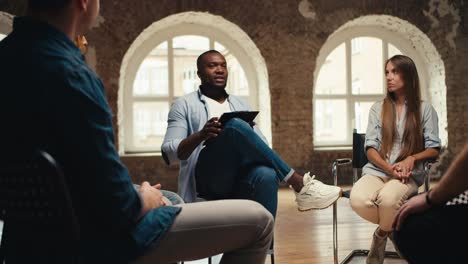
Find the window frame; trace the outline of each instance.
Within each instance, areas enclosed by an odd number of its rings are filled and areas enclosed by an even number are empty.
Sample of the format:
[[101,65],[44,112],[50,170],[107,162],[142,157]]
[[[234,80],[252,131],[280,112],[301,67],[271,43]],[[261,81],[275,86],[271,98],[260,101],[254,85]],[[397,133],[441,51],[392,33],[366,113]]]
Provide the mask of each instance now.
[[[404,54],[412,58],[417,67],[420,80],[422,98],[425,100],[428,96],[429,92],[427,88],[428,79],[428,75],[421,56],[412,46],[407,39],[403,38],[399,34],[377,26],[353,26],[336,33],[329,37],[321,49],[316,61],[316,66],[314,74],[314,80],[312,92],[313,102],[313,112],[312,116],[313,128],[313,144],[315,149],[326,149],[330,148],[343,149],[348,149],[352,147],[352,132],[355,126],[356,119],[354,106],[356,102],[367,102],[371,101],[376,102],[383,99],[385,95],[385,88],[386,86],[384,73],[382,80],[384,89],[383,94],[352,95],[352,58],[353,54],[351,46],[352,39],[360,37],[369,37],[382,39],[382,64],[387,60],[389,43],[397,48]],[[349,130],[344,141],[335,141],[317,142],[315,135],[315,125],[316,101],[321,99],[345,99],[347,103],[347,122],[346,126]],[[325,63],[327,56],[343,43],[345,43],[346,86],[346,94],[340,95],[334,95],[316,94],[316,86],[321,67]]]
[[[194,24],[184,23],[158,31],[157,36],[151,37],[140,46],[138,51],[129,63],[126,74],[129,78],[125,78],[123,90],[123,113],[124,117],[121,123],[125,132],[123,136],[124,150],[123,152],[127,154],[152,153],[160,154],[160,149],[152,147],[136,147],[133,140],[133,106],[135,102],[168,102],[169,106],[176,98],[173,87],[174,57],[172,46],[172,39],[179,36],[192,35],[206,37],[209,39],[210,49],[214,49],[214,43],[217,42],[221,44],[233,54],[243,68],[249,87],[249,97],[241,96],[246,99],[252,108],[260,109],[261,104],[259,100],[259,80],[255,73],[257,72],[251,60],[242,47],[227,34],[219,30]],[[168,45],[169,96],[151,96],[139,97],[136,101],[133,95],[133,85],[140,65],[153,49],[166,40]]]

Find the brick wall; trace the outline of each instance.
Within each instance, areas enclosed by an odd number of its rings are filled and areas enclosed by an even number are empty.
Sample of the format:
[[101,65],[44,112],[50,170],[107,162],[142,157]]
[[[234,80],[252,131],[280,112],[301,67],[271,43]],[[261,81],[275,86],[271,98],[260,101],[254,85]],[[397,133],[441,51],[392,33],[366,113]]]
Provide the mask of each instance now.
[[[451,152],[456,153],[468,138],[468,114],[466,110],[468,102],[468,37],[467,6],[461,0],[453,1],[390,1],[356,0],[343,1],[333,0],[264,0],[260,1],[242,0],[223,1],[201,0],[162,0],[158,1],[146,0],[101,0],[101,18],[98,26],[86,37],[95,50],[96,58],[95,66],[105,85],[109,103],[114,113],[118,113],[117,108],[118,83],[122,59],[135,38],[152,23],[169,15],[187,11],[200,11],[222,16],[245,31],[256,44],[267,64],[271,93],[272,137],[275,150],[291,165],[301,171],[312,171],[320,179],[330,183],[331,179],[330,171],[332,159],[351,155],[350,151],[314,151],[312,135],[312,85],[316,59],[320,49],[330,35],[341,26],[350,20],[366,15],[383,14],[398,17],[412,24],[427,35],[440,54],[444,63],[446,76],[447,98],[448,141]],[[176,186],[177,168],[168,168],[159,156],[141,157],[123,157],[136,182],[147,178],[153,182],[161,181],[172,189]],[[10,0],[0,4],[0,9],[13,13],[25,9],[15,0]]]

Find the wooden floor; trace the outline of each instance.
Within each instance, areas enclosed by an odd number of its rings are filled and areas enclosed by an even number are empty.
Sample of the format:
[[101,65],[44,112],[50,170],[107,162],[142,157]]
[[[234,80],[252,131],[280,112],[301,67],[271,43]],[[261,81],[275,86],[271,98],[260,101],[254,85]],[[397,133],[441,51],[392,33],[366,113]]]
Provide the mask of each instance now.
[[[295,204],[293,192],[288,188],[281,188],[279,192],[279,204],[275,230],[275,264],[333,264],[333,231],[332,226],[333,214],[332,207],[321,210],[315,210],[304,212],[299,212]],[[345,198],[340,198],[338,202],[338,249],[339,261],[343,260],[352,249],[367,249],[371,246],[372,235],[377,226],[362,219],[352,211],[349,205],[349,200]],[[406,264],[407,262],[401,259],[386,259],[384,264]],[[365,257],[357,257],[348,263],[365,263]],[[191,262],[184,262],[187,264],[206,264],[209,262],[205,259]],[[219,263],[220,255],[213,257],[213,264]],[[389,240],[387,246],[387,250],[395,250],[392,244]],[[270,264],[270,259],[268,256],[265,264]]]
[[[293,192],[288,188],[281,188],[279,192],[279,203],[278,214],[276,222],[275,239],[275,264],[301,264],[305,263],[312,264],[316,263],[321,264],[333,263],[333,212],[332,207],[321,210],[315,210],[304,212],[299,212],[295,204]],[[340,198],[338,202],[338,253],[340,262],[353,249],[368,249],[370,246],[372,235],[377,226],[362,219],[352,211],[349,205],[349,200],[345,198]],[[399,259],[386,259],[385,263],[407,263],[406,261]],[[359,257],[349,263],[365,263],[365,258]],[[387,250],[394,250],[392,243],[388,241],[387,246]],[[268,258],[266,263],[271,263]]]

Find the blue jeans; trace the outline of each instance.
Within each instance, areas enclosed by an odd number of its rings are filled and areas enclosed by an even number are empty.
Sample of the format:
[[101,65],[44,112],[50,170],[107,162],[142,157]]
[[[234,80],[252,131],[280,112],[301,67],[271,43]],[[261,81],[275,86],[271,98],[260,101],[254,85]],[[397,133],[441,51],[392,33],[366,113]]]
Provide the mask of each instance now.
[[242,120],[237,118],[233,118],[225,124],[224,128],[218,136],[209,140],[201,152],[198,159],[195,173],[197,190],[199,196],[209,200],[224,199],[249,199],[257,201],[261,204],[274,216],[276,216],[277,204],[277,194],[279,181],[286,181],[294,172],[254,131],[250,125]]
[[[182,204],[186,203],[184,201],[178,194],[171,191],[164,190],[160,190],[163,196],[169,200],[172,204],[173,205]],[[138,191],[140,189],[140,185],[138,184],[133,184],[134,188]]]
[[178,194],[171,191],[163,190],[161,190],[161,192],[165,198],[166,197],[172,204],[173,205],[183,204],[185,203],[184,201]]

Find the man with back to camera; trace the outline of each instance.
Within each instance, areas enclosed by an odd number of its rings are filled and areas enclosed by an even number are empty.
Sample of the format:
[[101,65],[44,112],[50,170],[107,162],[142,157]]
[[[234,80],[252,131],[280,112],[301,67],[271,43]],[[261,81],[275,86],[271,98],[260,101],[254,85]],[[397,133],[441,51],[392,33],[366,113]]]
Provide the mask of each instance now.
[[201,54],[197,60],[197,73],[201,81],[200,89],[176,100],[172,106],[168,118],[168,126],[162,146],[162,150],[167,163],[181,160],[179,179],[179,193],[185,201],[191,202],[196,200],[197,195],[208,200],[232,198],[242,198],[255,200],[264,206],[272,215],[276,217],[278,185],[279,181],[286,182],[294,189],[299,210],[319,209],[328,207],[339,198],[341,191],[339,187],[326,185],[315,179],[306,173],[304,177],[288,166],[267,144],[265,138],[254,123],[250,124],[238,118],[233,118],[223,125],[217,120],[225,112],[249,110],[249,106],[238,97],[227,94],[226,89],[228,73],[225,57],[214,49]]
[[[79,252],[85,263],[128,263],[138,259],[147,263],[166,263],[201,258],[224,252],[222,263],[263,263],[272,237],[273,218],[260,204],[250,201],[222,201],[174,206],[166,206],[159,185],[152,186],[144,181],[138,191],[134,188],[127,170],[120,160],[115,148],[112,124],[112,114],[107,104],[103,85],[99,78],[86,64],[80,51],[72,40],[88,31],[99,13],[100,0],[28,0],[28,16],[15,18],[12,33],[0,42],[0,71],[2,75],[2,95],[5,100],[0,105],[0,116],[8,127],[0,131],[0,136],[6,140],[3,151],[7,153],[37,149],[45,150],[56,159],[63,169],[80,225]],[[47,236],[35,236],[31,233],[31,238],[38,241],[33,251],[25,249],[21,242],[11,235],[5,245],[6,263],[62,263],[66,263],[67,254],[55,247],[52,252],[64,258],[52,260],[50,251],[44,250],[51,241]],[[4,232],[8,233],[11,226],[7,221]],[[200,241],[200,237],[208,238]]]

